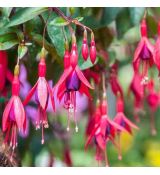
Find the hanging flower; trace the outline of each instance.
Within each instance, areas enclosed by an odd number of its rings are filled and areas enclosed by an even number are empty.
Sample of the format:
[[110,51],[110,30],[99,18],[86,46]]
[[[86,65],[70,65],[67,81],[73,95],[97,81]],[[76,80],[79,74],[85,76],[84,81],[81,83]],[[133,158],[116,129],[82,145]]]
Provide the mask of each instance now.
[[111,67],[110,78],[110,83],[112,91],[116,97],[119,92],[122,98],[123,96],[123,92],[118,80],[117,73],[118,75],[118,64],[116,63]]
[[150,114],[150,121],[151,133],[152,135],[156,135],[155,121],[154,114],[157,109],[159,105],[159,95],[155,90],[154,84],[154,80],[152,78],[149,82],[147,87],[148,89],[147,102],[149,106],[151,111]]
[[44,128],[48,128],[48,121],[47,117],[46,110],[48,106],[48,102],[49,98],[50,97],[52,105],[53,110],[55,110],[54,98],[53,97],[52,90],[49,85],[45,77],[46,75],[46,66],[44,54],[44,49],[42,49],[42,51],[38,69],[38,73],[39,77],[36,83],[32,89],[31,89],[23,103],[26,106],[32,97],[34,93],[35,94],[35,98],[38,105],[38,113],[35,120],[36,120],[36,129],[39,129],[41,125],[42,129],[42,138],[41,142],[43,145],[44,141],[44,137],[43,130]]
[[133,110],[135,121],[139,122],[140,121],[139,114],[143,114],[144,112],[143,107],[144,91],[144,86],[141,85],[141,79],[142,81],[140,74],[138,72],[134,72],[134,75],[129,88],[129,93],[131,90],[134,96],[134,106]]
[[140,68],[140,64],[142,67],[141,75],[142,79],[141,84],[146,84],[148,81],[148,69],[153,65],[154,61],[154,48],[152,44],[150,42],[147,36],[147,28],[146,21],[144,18],[141,23],[141,39],[135,51],[134,56],[133,63],[133,67],[135,72],[138,72]]
[[[120,95],[121,94],[118,94],[117,101],[117,105],[116,107],[117,113],[114,119],[114,122],[118,124],[122,127],[123,127],[125,131],[126,131],[130,134],[132,134],[132,128],[136,129],[140,129],[126,117],[124,113],[124,104],[123,100]],[[119,147],[119,152],[118,159],[121,160],[122,158],[121,154],[120,139],[120,134],[122,130],[118,130]]]
[[159,72],[159,77],[160,75],[160,21],[158,24],[158,36],[155,44],[154,51],[154,61],[157,67]]
[[12,84],[13,77],[12,73],[9,71],[8,66],[8,61],[7,52],[5,51],[0,51],[0,94],[1,92],[4,96],[5,95],[7,94],[3,92],[5,92],[5,85],[6,79],[10,81]]
[[[90,94],[89,93],[88,88],[93,89],[87,80],[78,66],[78,53],[77,49],[76,40],[75,36],[73,34],[72,41],[72,47],[70,55],[68,49],[65,53],[64,58],[64,71],[60,79],[56,85],[57,91],[57,98],[61,101],[63,97],[64,101],[64,106],[68,111],[68,124],[67,131],[69,131],[70,119],[71,116],[75,117],[74,118],[76,127],[75,128],[76,132],[78,132],[77,121],[75,116],[76,108],[76,92],[78,91],[82,94],[84,94],[90,98]],[[67,57],[66,55],[67,53]]]
[[8,141],[10,143],[10,147],[12,147],[13,151],[17,145],[17,135],[18,131],[21,132],[25,133],[26,129],[26,117],[23,105],[20,98],[19,99],[20,84],[18,74],[19,76],[19,65],[15,66],[14,77],[12,84],[12,96],[5,108],[2,119],[2,128],[3,132],[6,132],[4,143],[5,145]]
[[82,56],[85,61],[87,60],[89,53],[88,45],[87,40],[87,32],[85,28],[84,33],[84,35],[82,45]]
[[90,46],[91,44],[90,49],[90,59],[93,65],[95,63],[96,59],[96,48],[95,44],[94,35],[95,34],[91,33],[91,42]]
[[[105,99],[106,98],[104,98],[101,104],[101,114],[100,119],[98,115],[98,120],[97,120],[91,133],[87,140],[85,147],[86,149],[91,142],[93,138],[96,144],[96,157],[101,154],[100,151],[100,150],[104,152],[105,162],[106,160],[106,166],[109,166],[109,164],[106,150],[106,146],[109,140],[110,141],[117,147],[117,145],[114,140],[115,136],[116,136],[116,132],[117,130],[124,131],[124,130],[121,126],[110,119],[109,118],[107,114],[108,113],[107,108],[107,103]],[[98,160],[100,160],[99,158]]]

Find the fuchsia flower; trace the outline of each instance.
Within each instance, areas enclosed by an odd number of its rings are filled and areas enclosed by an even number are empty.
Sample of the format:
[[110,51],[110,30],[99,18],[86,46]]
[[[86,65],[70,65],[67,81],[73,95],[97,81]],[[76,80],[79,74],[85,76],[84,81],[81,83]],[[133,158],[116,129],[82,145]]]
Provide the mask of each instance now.
[[116,62],[111,68],[110,78],[110,82],[111,88],[115,96],[117,96],[118,93],[120,93],[120,94],[123,98],[123,92],[118,80],[117,73],[118,75],[118,65]]
[[117,146],[114,140],[116,133],[117,130],[122,131],[124,131],[124,129],[119,125],[113,121],[109,119],[107,109],[107,103],[105,99],[104,99],[100,107],[101,111],[101,115],[99,116],[98,114],[98,117],[95,123],[91,133],[86,143],[85,147],[86,149],[91,142],[93,137],[96,145],[96,156],[98,160],[100,159],[101,151],[103,151],[105,156],[106,166],[109,166],[106,150],[106,146],[108,142],[109,141],[110,141],[116,146]]
[[84,34],[82,46],[82,56],[84,59],[86,61],[88,57],[89,53],[88,45],[87,40],[87,32],[88,31],[84,30]]
[[15,68],[14,77],[12,84],[12,96],[7,105],[5,108],[2,119],[2,128],[3,132],[6,132],[4,143],[10,142],[10,147],[12,147],[13,151],[17,145],[17,132],[24,132],[25,134],[26,128],[26,117],[23,105],[19,97],[20,86],[19,77],[18,79],[19,71],[19,67],[18,64]]
[[70,118],[73,115],[75,122],[76,127],[75,129],[77,133],[78,131],[77,123],[75,115],[76,109],[76,92],[78,91],[82,94],[84,94],[90,98],[90,94],[89,93],[88,88],[93,89],[87,80],[78,66],[78,52],[76,43],[75,36],[73,36],[73,42],[71,51],[70,55],[68,50],[65,51],[64,58],[64,71],[60,79],[56,85],[57,89],[57,98],[58,98],[60,102],[64,96],[64,106],[68,111],[68,125],[67,130],[69,130]]
[[[48,121],[46,111],[48,104],[49,97],[50,97],[53,109],[54,111],[55,109],[54,99],[53,97],[52,90],[49,85],[45,78],[46,74],[46,65],[44,56],[43,55],[40,59],[38,70],[38,73],[39,77],[36,83],[32,89],[31,89],[23,103],[25,106],[29,102],[33,95],[34,94],[35,94],[35,98],[37,103],[38,103],[38,114],[36,117],[36,129],[39,129],[41,125],[42,129],[42,138],[41,142],[43,145],[44,141],[44,135],[43,130],[44,128],[48,128]],[[43,53],[43,50],[42,51]]]
[[154,114],[157,109],[159,105],[159,95],[154,89],[154,81],[155,80],[151,79],[148,84],[148,91],[147,102],[149,106],[151,111],[150,116],[150,121],[151,133],[152,135],[156,135],[156,131],[155,124]]
[[159,77],[160,75],[160,21],[158,24],[158,37],[155,44],[154,51],[154,61],[159,71]]
[[93,32],[91,35],[91,40],[90,53],[90,59],[93,65],[95,63],[96,59],[96,48],[94,38]]
[[[118,124],[122,127],[123,127],[125,131],[126,131],[130,134],[132,134],[132,128],[136,129],[140,129],[126,117],[124,113],[124,104],[123,100],[120,95],[118,95],[117,100],[117,105],[116,107],[117,113],[114,119],[114,122]],[[119,154],[118,159],[120,160],[122,159],[120,145],[120,136],[121,130],[118,130],[119,144]]]
[[7,52],[5,51],[0,51],[0,93],[4,93],[3,92],[5,88],[5,85],[6,79],[10,81],[12,84],[13,77],[12,73],[9,71],[8,66],[8,61]]
[[146,84],[148,80],[148,69],[153,65],[154,61],[154,48],[152,44],[150,42],[147,36],[147,28],[146,21],[144,18],[141,23],[141,39],[138,45],[138,46],[135,51],[133,62],[133,67],[135,72],[138,72],[140,68],[140,66],[142,66],[142,70],[141,74],[142,78],[142,84]]
[[134,75],[130,85],[129,91],[131,90],[134,95],[134,115],[135,121],[139,122],[140,120],[139,115],[140,113],[144,113],[143,108],[144,91],[144,87],[141,83],[142,80],[141,77],[138,72],[134,72]]

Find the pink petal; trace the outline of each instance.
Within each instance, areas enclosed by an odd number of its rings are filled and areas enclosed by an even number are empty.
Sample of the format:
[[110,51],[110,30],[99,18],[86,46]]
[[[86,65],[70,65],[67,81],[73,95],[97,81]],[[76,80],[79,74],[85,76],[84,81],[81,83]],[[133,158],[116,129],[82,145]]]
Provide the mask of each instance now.
[[72,67],[68,67],[70,68],[65,69],[59,80],[56,85],[56,87],[60,86],[66,79],[72,71]]
[[38,81],[37,81],[33,88],[30,90],[27,96],[23,102],[23,104],[24,106],[28,104],[28,103],[32,97],[37,87]]
[[51,89],[48,83],[46,81],[46,83],[50,97],[53,109],[55,112],[55,104],[53,94]]
[[91,142],[91,141],[95,135],[95,133],[99,127],[99,124],[97,124],[97,127],[96,125],[92,131],[91,135],[89,136],[85,145],[85,151],[88,147],[88,146]]
[[159,71],[160,71],[160,37],[158,37],[158,38],[155,45],[154,56],[154,61]]
[[81,84],[79,91],[80,93],[84,93],[89,99],[93,99],[92,98],[87,87],[82,83]]
[[124,121],[131,127],[137,129],[139,129],[139,127],[138,127],[133,123],[123,114],[122,116]]
[[97,134],[99,135],[96,135],[96,140],[100,148],[103,150],[106,148],[106,143],[104,139],[101,134]]
[[83,83],[88,87],[91,89],[94,89],[90,84],[83,74],[81,70],[80,70],[78,66],[77,65],[75,69],[78,76],[82,83]]
[[46,81],[44,77],[39,77],[37,88],[38,95],[38,99],[42,108],[45,109],[47,101],[48,92],[47,89],[47,85]]
[[15,96],[13,104],[14,113],[16,122],[18,127],[20,131],[23,131],[24,124],[25,120],[25,113],[23,105],[19,97],[17,96]]
[[15,96],[11,97],[11,98],[5,108],[4,113],[3,111],[2,124],[2,128],[3,132],[5,132],[8,126],[7,122],[8,120],[9,114],[13,103],[14,97]]
[[134,69],[137,70],[138,70],[139,64],[140,62],[139,55],[145,43],[145,42],[144,38],[142,38],[139,43],[135,51],[133,62]]

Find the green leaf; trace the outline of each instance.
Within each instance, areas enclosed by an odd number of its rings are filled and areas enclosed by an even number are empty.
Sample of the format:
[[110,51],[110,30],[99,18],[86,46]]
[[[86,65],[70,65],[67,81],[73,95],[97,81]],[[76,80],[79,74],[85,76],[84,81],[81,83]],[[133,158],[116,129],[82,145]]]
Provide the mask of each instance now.
[[51,21],[50,24],[50,25],[57,26],[65,26],[69,24],[70,23],[63,18],[61,17],[57,17]]
[[[87,61],[83,61],[83,63],[79,63],[79,66],[81,70],[84,70],[94,66],[96,63],[97,65],[98,60],[98,56],[96,59],[95,63],[93,65],[91,61],[90,62],[90,57],[88,57]],[[80,57],[79,59],[81,60]],[[82,59],[83,59],[83,58],[82,57]]]
[[14,16],[12,18],[11,16],[10,22],[5,26],[8,27],[15,26],[23,23],[32,19],[42,13],[46,11],[49,8],[43,7],[35,7],[37,8],[29,7],[25,7],[27,8],[22,8],[16,12]]
[[27,47],[23,45],[19,45],[18,48],[18,58],[21,59],[25,56],[28,51],[28,48]]
[[133,25],[136,25],[140,23],[142,17],[143,17],[145,9],[145,7],[131,7],[130,9],[129,7],[130,14],[130,18]]
[[115,20],[117,16],[124,8],[118,7],[107,7],[103,9],[103,14],[101,20],[101,24],[106,25],[110,24],[111,22]]
[[83,21],[84,17],[76,17],[75,19],[79,21],[79,22]]
[[10,14],[13,8],[14,7],[5,7],[1,8],[1,11],[3,16],[9,17]]
[[14,34],[5,34],[6,35],[2,35],[0,38],[0,50],[6,50],[11,48],[17,44],[18,44],[18,40],[16,35]]
[[118,35],[118,38],[121,39],[125,33],[126,31],[127,33],[128,29],[130,29],[132,26],[129,16],[129,10],[130,9],[126,8],[118,14],[116,20],[116,27]]

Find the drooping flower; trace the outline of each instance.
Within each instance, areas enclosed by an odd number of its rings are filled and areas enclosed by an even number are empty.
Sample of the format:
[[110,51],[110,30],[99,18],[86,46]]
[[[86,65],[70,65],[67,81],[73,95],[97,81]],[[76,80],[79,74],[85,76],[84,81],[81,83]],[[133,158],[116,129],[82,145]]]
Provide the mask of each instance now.
[[150,121],[151,133],[152,135],[156,135],[156,131],[155,124],[154,114],[157,109],[159,105],[159,95],[155,90],[154,81],[152,78],[149,82],[147,87],[148,89],[147,102],[149,106],[151,111],[150,114]]
[[119,93],[121,96],[122,97],[123,97],[123,93],[122,88],[119,83],[117,75],[118,73],[118,64],[116,63],[111,67],[110,78],[110,83],[112,91],[116,97]]
[[[90,98],[90,96],[88,88],[93,89],[89,82],[87,80],[82,72],[78,66],[78,54],[75,36],[73,36],[72,41],[72,47],[70,55],[68,50],[65,51],[64,60],[64,71],[60,79],[56,85],[57,91],[57,98],[61,101],[63,97],[64,101],[64,106],[68,111],[68,124],[67,131],[69,131],[70,119],[71,116],[75,117],[74,118],[76,127],[75,128],[76,132],[78,132],[77,122],[75,114],[76,110],[76,92],[78,91],[82,94],[84,94]],[[66,56],[67,53],[67,58]]]
[[44,141],[44,137],[43,130],[44,128],[48,128],[48,121],[47,117],[46,110],[48,106],[48,102],[49,98],[50,97],[52,105],[53,110],[55,110],[54,98],[53,97],[52,90],[47,81],[45,77],[46,75],[46,66],[44,53],[44,49],[42,49],[42,53],[39,64],[38,69],[38,75],[39,77],[36,83],[32,89],[30,91],[22,104],[27,105],[30,100],[35,93],[35,99],[38,105],[38,113],[35,120],[36,120],[36,129],[40,129],[38,128],[42,127],[42,138],[41,142],[43,145]]
[[146,21],[144,18],[141,23],[141,39],[136,49],[134,54],[133,65],[134,71],[137,72],[140,70],[140,66],[142,66],[141,74],[140,74],[142,78],[141,84],[146,84],[148,81],[148,69],[153,65],[154,61],[154,48],[152,44],[150,42],[147,35],[147,28]]
[[98,116],[96,123],[95,123],[91,133],[87,140],[85,147],[86,149],[91,142],[94,139],[96,146],[96,156],[98,160],[100,160],[101,150],[104,154],[105,159],[106,163],[106,166],[109,166],[109,164],[106,150],[106,146],[109,140],[110,141],[117,147],[117,145],[114,140],[115,136],[116,136],[116,132],[117,130],[124,131],[123,127],[121,127],[121,126],[110,119],[109,118],[107,112],[108,114],[107,103],[105,99],[104,98],[101,104],[101,116]]
[[[126,131],[130,134],[132,134],[132,128],[136,129],[140,129],[126,117],[124,113],[124,103],[122,97],[121,98],[120,93],[117,98],[117,100],[116,109],[117,113],[114,119],[114,122],[118,124],[122,127],[123,127],[125,131]],[[120,135],[122,130],[116,130],[118,131],[119,147],[119,153],[118,158],[121,160],[122,159],[120,145]]]
[[90,59],[93,65],[95,63],[96,59],[96,49],[94,37],[93,33],[91,33],[91,42],[90,46],[91,44],[90,49]]
[[0,93],[2,93],[2,95],[5,88],[5,85],[6,79],[10,81],[12,84],[13,76],[9,69],[8,68],[8,61],[7,52],[5,51],[0,51]]
[[82,56],[85,61],[87,60],[89,53],[88,45],[87,40],[87,32],[85,28],[84,33],[84,35],[82,45]]
[[154,48],[154,61],[157,67],[159,72],[159,77],[160,75],[160,21],[158,24],[158,35]]
[[12,147],[13,151],[17,145],[17,135],[18,131],[21,132],[25,133],[26,129],[26,117],[23,104],[22,103],[20,98],[19,97],[20,87],[19,76],[18,78],[19,72],[19,66],[18,64],[15,68],[14,74],[14,78],[12,82],[12,96],[7,105],[5,108],[2,119],[2,128],[3,132],[6,132],[4,143],[5,144],[9,142],[10,143],[10,147]]
[[144,92],[144,87],[141,83],[142,79],[139,73],[138,72],[134,72],[134,75],[129,88],[129,93],[131,90],[134,96],[134,106],[133,110],[135,121],[139,122],[140,121],[139,114],[143,114],[144,112],[143,108]]

